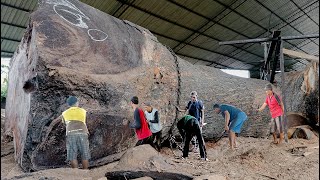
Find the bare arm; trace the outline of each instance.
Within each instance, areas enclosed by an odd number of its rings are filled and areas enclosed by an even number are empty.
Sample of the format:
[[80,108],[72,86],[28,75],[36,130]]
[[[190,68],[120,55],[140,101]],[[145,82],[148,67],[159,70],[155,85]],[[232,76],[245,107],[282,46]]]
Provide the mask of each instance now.
[[203,126],[204,122],[204,109],[202,109],[201,112],[202,112],[201,115],[202,115],[201,120],[202,124],[200,125]]
[[281,107],[284,113],[284,105],[282,101],[281,102]]
[[265,109],[267,105],[267,103],[264,103],[258,110],[259,112]]
[[61,122],[65,124],[65,121],[62,115],[59,116],[52,121],[49,126],[51,126],[52,124],[52,126],[56,125],[56,124]]
[[181,109],[177,106],[175,104],[176,109],[180,112],[186,112],[188,110],[186,109]]
[[230,120],[230,113],[228,111],[224,111],[225,117],[225,130],[228,131],[229,129],[228,125]]
[[58,119],[62,121],[62,123],[66,124],[65,123],[65,120],[61,114],[58,118]]
[[176,109],[180,112],[184,112],[185,115],[188,115],[189,114],[189,110],[187,108],[183,109],[181,109],[177,106],[175,104]]

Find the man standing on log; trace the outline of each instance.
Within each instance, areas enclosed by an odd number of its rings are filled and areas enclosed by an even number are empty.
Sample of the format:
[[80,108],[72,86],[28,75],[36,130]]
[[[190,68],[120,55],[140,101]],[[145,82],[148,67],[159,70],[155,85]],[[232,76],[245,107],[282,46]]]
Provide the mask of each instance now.
[[[273,139],[274,139],[273,143],[275,144],[279,144],[283,141],[284,137],[284,128],[282,118],[284,110],[284,106],[278,95],[273,92],[272,86],[271,84],[267,84],[265,87],[266,92],[267,96],[265,101],[263,105],[258,109],[259,112],[263,110],[268,106],[271,114],[272,119],[271,120],[271,132],[273,135]],[[277,131],[280,135],[280,138],[278,142],[277,138]]]
[[179,120],[177,124],[177,129],[178,127],[179,132],[184,140],[183,158],[187,158],[188,157],[189,147],[190,142],[193,136],[196,136],[199,144],[199,147],[201,160],[203,160],[207,161],[207,155],[205,145],[200,128],[199,123],[199,121],[194,117],[189,115],[185,115],[180,119]]
[[67,160],[71,160],[71,167],[74,168],[78,168],[77,155],[78,151],[80,151],[82,159],[82,163],[83,169],[88,169],[89,165],[90,154],[89,145],[88,135],[89,133],[86,124],[86,110],[77,106],[79,105],[78,100],[75,96],[74,96],[70,96],[67,100],[67,104],[71,107],[62,113],[62,119],[64,124],[65,122],[66,126],[66,138],[67,156]]
[[150,102],[145,102],[144,105],[145,110],[145,114],[147,121],[149,124],[150,129],[152,133],[152,140],[155,146],[160,153],[161,147],[161,141],[162,127],[160,121],[159,111],[155,108],[153,108]]
[[228,132],[229,136],[229,143],[232,150],[234,150],[235,147],[236,149],[236,134],[234,133],[240,133],[242,125],[247,119],[247,115],[241,110],[231,105],[221,104],[222,105],[216,104],[214,104],[213,108],[215,113],[219,114],[220,113],[223,117],[225,120],[225,131]]
[[144,113],[142,109],[138,108],[138,105],[139,101],[137,96],[135,96],[131,98],[130,104],[134,111],[134,122],[130,123],[129,125],[130,127],[135,129],[138,140],[138,142],[136,143],[136,147],[137,146],[144,144],[150,144],[153,148],[154,146],[152,140],[152,133],[149,128]]

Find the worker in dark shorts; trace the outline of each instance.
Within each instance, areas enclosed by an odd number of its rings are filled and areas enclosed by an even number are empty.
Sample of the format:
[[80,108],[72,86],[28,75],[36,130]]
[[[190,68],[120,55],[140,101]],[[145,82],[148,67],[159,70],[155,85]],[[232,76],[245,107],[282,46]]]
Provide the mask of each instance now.
[[83,169],[88,169],[89,165],[90,154],[89,145],[88,135],[89,133],[86,124],[86,110],[77,106],[79,105],[78,100],[75,96],[70,96],[67,100],[67,104],[71,107],[70,108],[63,112],[62,115],[62,119],[63,121],[66,125],[66,142],[67,154],[67,158],[71,163],[71,167],[74,168],[78,168],[77,155],[78,151],[80,152],[82,160],[82,163]]
[[200,128],[199,121],[194,117],[189,115],[185,115],[180,119],[179,120],[177,124],[177,129],[178,127],[179,132],[184,140],[183,156],[181,157],[185,158],[188,157],[189,147],[190,142],[193,136],[196,136],[199,144],[199,147],[201,160],[208,160],[204,141],[202,135]]

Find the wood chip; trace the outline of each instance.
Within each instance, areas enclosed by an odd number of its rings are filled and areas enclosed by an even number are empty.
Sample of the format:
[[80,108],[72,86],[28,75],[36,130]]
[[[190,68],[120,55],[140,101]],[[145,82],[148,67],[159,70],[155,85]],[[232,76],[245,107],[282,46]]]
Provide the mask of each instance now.
[[275,179],[276,180],[277,178],[267,175],[259,173],[258,172],[259,175],[270,178],[271,179]]
[[306,152],[302,155],[306,157],[307,156],[313,153],[314,152]]

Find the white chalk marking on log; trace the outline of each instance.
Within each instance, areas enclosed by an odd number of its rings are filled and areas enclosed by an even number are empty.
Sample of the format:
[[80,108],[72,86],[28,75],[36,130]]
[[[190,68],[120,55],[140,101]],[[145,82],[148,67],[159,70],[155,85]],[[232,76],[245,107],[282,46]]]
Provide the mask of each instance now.
[[[91,39],[95,41],[103,41],[107,39],[108,38],[108,34],[107,34],[104,32],[100,30],[96,29],[88,29],[88,31],[87,32]],[[93,37],[90,33],[90,31],[97,31],[102,33],[106,35],[106,37],[102,39],[97,39]]]
[[[88,25],[83,21],[83,18],[90,20],[90,18],[88,17],[79,9],[73,4],[66,0],[51,0],[47,1],[48,4],[52,4],[54,5],[53,8],[56,14],[57,14],[63,19],[69,23],[73,25],[78,27],[87,29],[87,33],[93,41],[103,41],[107,39],[108,38],[108,34],[100,30],[96,29],[89,29],[88,30]],[[58,6],[63,6],[68,7],[80,13],[80,14],[72,12],[68,10],[61,8],[61,12],[62,11],[66,12],[73,15],[78,18],[76,20],[80,23],[75,23],[71,22],[67,19],[61,14],[59,14],[56,8]],[[97,31],[103,33],[107,37],[100,39],[95,38],[91,33],[90,35],[90,31]]]
[[[86,28],[86,29],[88,28],[87,24],[83,21],[83,18],[90,20],[90,18],[88,17],[80,10],[73,4],[66,0],[50,0],[52,1],[47,1],[48,4],[54,4],[53,8],[56,13],[57,14],[63,19],[73,25],[78,26],[76,27]],[[74,10],[78,12],[79,13],[75,13],[68,10],[62,8],[61,10],[70,14],[74,15],[74,16],[78,18],[76,19],[79,23],[78,24],[70,22],[70,21],[66,19],[63,15],[59,14],[56,8],[58,6],[64,6]]]
[[67,0],[50,0],[46,2],[49,4],[59,5],[66,6],[79,12],[81,16],[89,20],[91,19],[88,17],[79,9],[73,4],[71,3]]
[[86,23],[82,20],[82,16],[78,14],[76,14],[70,11],[62,9],[62,11],[68,12],[68,13],[72,14],[77,17],[77,21],[80,23],[76,24],[71,22],[65,18],[64,19],[63,15],[59,14],[56,9],[56,6],[58,5],[54,5],[53,8],[56,13],[63,19],[69,23],[73,25],[78,27],[87,29],[88,27]]

